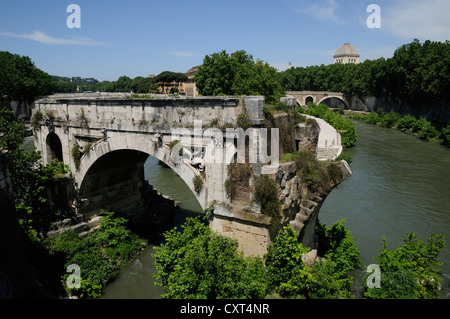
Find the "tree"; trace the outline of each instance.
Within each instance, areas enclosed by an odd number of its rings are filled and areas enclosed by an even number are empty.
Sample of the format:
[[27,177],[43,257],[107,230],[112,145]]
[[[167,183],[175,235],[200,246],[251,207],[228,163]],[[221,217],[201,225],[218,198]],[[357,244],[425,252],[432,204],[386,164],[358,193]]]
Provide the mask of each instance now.
[[200,66],[195,74],[193,79],[201,95],[233,95],[232,89],[236,68],[233,64],[237,61],[233,60],[224,50],[220,52],[205,56],[202,66]]
[[426,241],[419,240],[413,232],[403,237],[404,245],[394,250],[387,249],[387,240],[383,236],[383,247],[380,251],[379,255],[374,258],[379,264],[382,276],[381,279],[382,284],[380,288],[368,288],[365,295],[370,298],[402,298],[406,297],[413,298],[439,298],[439,285],[440,279],[437,266],[442,264],[438,259],[441,250],[444,246],[445,241],[443,235],[434,234],[428,237]]
[[277,101],[280,97],[284,95],[284,91],[279,83],[276,79],[277,75],[277,70],[261,60],[254,61],[252,55],[248,55],[243,49],[230,55],[225,50],[205,56],[203,63],[194,76],[194,81],[201,95],[264,95],[268,103]]
[[[309,248],[303,246],[298,240],[298,233],[295,233],[290,226],[285,226],[278,234],[272,244],[268,247],[266,255],[264,256],[267,273],[268,273],[269,289],[285,296],[293,294],[293,287],[291,287],[293,282],[291,281],[293,273],[297,273],[297,277],[308,277],[304,270],[305,266],[302,260],[302,255],[308,252]],[[295,289],[295,295],[303,294],[309,280],[302,280],[303,282],[300,289]]]
[[10,53],[5,51],[0,51],[0,102],[4,100],[12,101],[13,100],[31,102],[36,96],[50,94],[53,90],[53,80],[49,75],[36,67],[29,57]]
[[50,186],[61,176],[69,172],[68,166],[56,160],[44,166],[40,161],[41,157],[40,153],[34,150],[28,151],[23,151],[20,147],[24,140],[25,132],[23,121],[13,121],[12,112],[4,108],[0,108],[0,148],[4,148],[8,150],[8,154],[7,161],[13,192],[12,196],[16,209],[17,216],[20,224],[31,238],[38,240],[37,234],[46,232],[50,229],[51,223],[55,221],[60,212],[54,203],[50,203],[47,191]]
[[147,77],[147,78],[141,77],[143,76],[138,76],[133,79],[130,86],[133,92],[138,93],[156,93],[157,91],[157,85],[152,78]]
[[183,73],[178,73],[170,71],[164,71],[156,76],[152,79],[154,83],[160,83],[164,89],[169,88],[170,88],[170,92],[168,93],[177,93],[178,91],[178,86],[173,86],[174,83],[177,84],[181,82],[184,82],[188,80],[187,76]]
[[394,53],[393,57],[388,59],[366,60],[358,65],[352,64],[337,64],[292,68],[278,74],[277,79],[284,89],[296,91],[328,91],[341,92],[349,96],[359,96],[370,95],[378,97],[387,97],[396,98],[408,103],[413,107],[420,108],[426,103],[447,103],[450,99],[450,41],[440,42],[427,41],[421,43],[416,39],[410,43],[400,46]]
[[129,92],[131,91],[131,87],[132,79],[127,76],[120,76],[117,81],[114,82],[114,91],[117,92]]
[[154,276],[157,281],[166,291],[165,298],[262,298],[266,295],[266,286],[264,280],[264,271],[262,260],[258,258],[244,258],[237,250],[237,242],[230,238],[215,233],[198,218],[188,218],[186,222],[182,227],[184,232],[180,232],[175,228],[165,234],[165,243],[155,249],[155,265],[158,271]]

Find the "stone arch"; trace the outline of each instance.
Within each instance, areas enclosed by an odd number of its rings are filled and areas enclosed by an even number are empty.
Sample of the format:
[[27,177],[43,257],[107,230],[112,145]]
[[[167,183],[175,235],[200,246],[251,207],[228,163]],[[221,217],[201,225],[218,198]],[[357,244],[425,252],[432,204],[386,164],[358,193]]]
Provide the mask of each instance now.
[[124,154],[132,154],[124,151],[135,151],[146,155],[144,160],[140,157],[134,159],[135,163],[143,163],[149,155],[153,156],[168,166],[178,174],[189,187],[197,199],[202,209],[206,209],[206,193],[207,195],[206,183],[204,183],[203,189],[198,193],[194,190],[193,177],[199,174],[198,170],[193,167],[188,163],[182,161],[178,164],[173,162],[171,158],[171,149],[167,146],[163,144],[158,146],[158,142],[151,139],[130,134],[121,134],[116,136],[112,136],[105,139],[100,140],[93,144],[88,152],[81,157],[79,168],[75,174],[75,178],[80,190],[85,189],[87,185],[83,185],[87,175],[92,173],[91,168],[95,168],[95,163],[106,155],[118,151]]
[[310,102],[315,103],[316,101],[316,97],[311,95],[306,96],[304,98],[304,103],[302,104],[307,105],[307,103],[312,103]]
[[48,163],[55,159],[59,160],[59,161],[63,162],[63,156],[62,145],[61,140],[57,134],[53,132],[51,132],[47,135],[46,140],[46,158]]
[[[349,104],[344,100],[342,96],[332,95],[330,96],[323,97],[322,100],[321,98],[317,104],[320,104],[327,100],[335,101],[334,103],[336,103],[336,101],[339,101],[338,103],[340,103],[343,109],[349,109]],[[330,102],[332,103],[334,102]],[[324,104],[326,104],[325,102]]]

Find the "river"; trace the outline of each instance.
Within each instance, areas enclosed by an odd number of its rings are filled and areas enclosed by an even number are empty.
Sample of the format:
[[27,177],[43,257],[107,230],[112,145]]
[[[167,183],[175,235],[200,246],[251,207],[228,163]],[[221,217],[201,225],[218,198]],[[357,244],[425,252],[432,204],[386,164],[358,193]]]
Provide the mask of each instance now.
[[[153,260],[154,246],[152,246],[140,254],[138,258],[133,261],[120,271],[119,277],[105,288],[100,298],[111,299],[111,298],[118,299],[128,298],[137,299],[153,299],[160,298],[164,291],[162,287],[155,287],[152,275],[156,270],[153,264]],[[154,187],[163,194],[167,195],[180,202],[180,209],[174,218],[174,225],[178,227],[183,224],[187,217],[193,217],[203,212],[197,200],[183,180],[170,169],[159,164],[156,158],[149,156],[144,166],[145,177],[149,182]]]
[[[357,239],[357,243],[364,265],[375,263],[373,259],[382,247],[382,234],[387,238],[388,248],[393,249],[403,245],[403,235],[413,232],[422,240],[434,233],[446,235],[447,244],[441,252],[440,259],[444,264],[440,267],[443,283],[442,298],[450,298],[450,165],[450,149],[434,143],[427,143],[413,136],[391,129],[387,129],[360,122],[355,122],[359,140],[349,151],[354,159],[350,166],[354,174],[330,193],[323,205],[319,217],[320,221],[328,225],[344,218],[346,219],[345,225]],[[151,256],[154,249],[150,248],[122,270],[118,278],[105,289],[102,298],[159,298],[164,289],[155,286],[151,275],[155,270]],[[157,160],[150,157],[145,166],[145,174],[150,183],[163,193],[181,202],[182,210],[175,220],[178,225],[189,215],[199,213],[201,209],[196,200],[182,180],[169,169],[158,165]]]

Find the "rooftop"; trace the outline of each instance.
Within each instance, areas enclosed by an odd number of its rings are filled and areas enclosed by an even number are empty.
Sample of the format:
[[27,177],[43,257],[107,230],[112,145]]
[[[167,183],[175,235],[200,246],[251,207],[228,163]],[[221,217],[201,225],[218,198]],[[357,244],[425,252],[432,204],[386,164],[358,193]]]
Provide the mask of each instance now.
[[360,55],[358,50],[353,46],[349,43],[345,43],[344,45],[337,49],[333,57],[335,58],[345,56],[350,56],[359,57]]

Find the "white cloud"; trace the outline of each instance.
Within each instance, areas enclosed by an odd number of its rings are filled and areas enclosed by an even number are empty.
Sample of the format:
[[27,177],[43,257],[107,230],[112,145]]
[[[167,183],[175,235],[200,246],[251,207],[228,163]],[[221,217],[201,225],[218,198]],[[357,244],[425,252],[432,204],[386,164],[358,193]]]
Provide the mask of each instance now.
[[53,37],[39,31],[34,31],[30,34],[19,34],[8,32],[4,32],[0,31],[0,36],[4,36],[16,38],[20,38],[35,41],[43,44],[60,45],[73,45],[96,46],[103,46],[108,44],[100,42],[94,40],[89,38],[79,37],[74,37],[70,39],[56,38]]
[[394,34],[398,36],[410,38],[418,38],[422,40],[429,39],[429,40],[440,41],[450,40],[450,20],[448,16],[450,9],[450,1],[446,0],[399,0],[396,5],[389,7],[381,7],[381,28],[385,27]]
[[169,54],[181,57],[185,57],[200,56],[198,55],[200,54],[191,52],[175,51],[172,51],[168,52]]
[[328,21],[332,21],[338,24],[345,24],[346,22],[338,16],[337,12],[336,12],[339,6],[335,0],[322,0],[320,1],[316,1],[312,4],[305,5],[303,1],[299,4],[303,7],[301,8],[296,8],[295,11],[303,14],[310,15],[318,20]]

